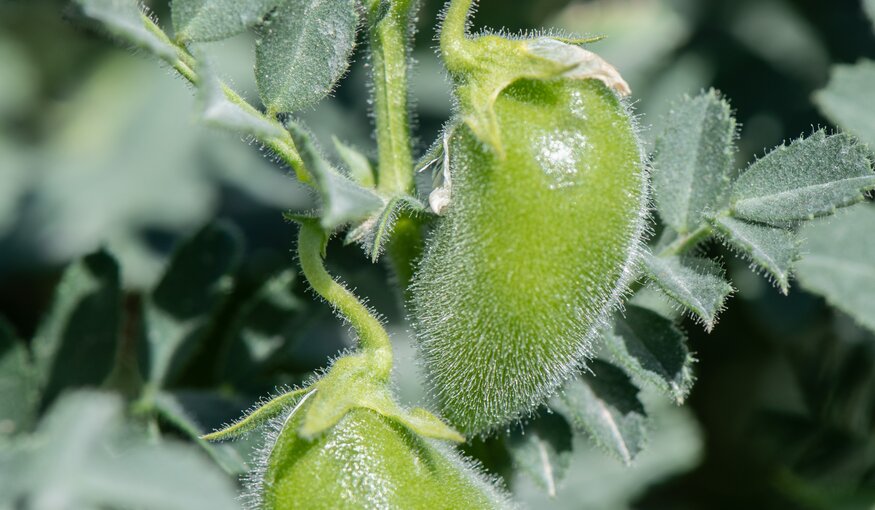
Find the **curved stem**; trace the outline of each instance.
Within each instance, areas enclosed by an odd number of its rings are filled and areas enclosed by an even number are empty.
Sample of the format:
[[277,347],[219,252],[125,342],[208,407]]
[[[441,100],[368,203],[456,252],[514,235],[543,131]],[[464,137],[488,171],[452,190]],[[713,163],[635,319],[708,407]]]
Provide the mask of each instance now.
[[391,344],[387,333],[380,322],[356,296],[329,274],[324,267],[322,251],[326,234],[316,222],[301,222],[298,240],[298,253],[303,273],[313,290],[333,306],[342,317],[348,321],[357,335],[361,349],[367,354],[374,356],[376,362],[375,369],[379,374],[388,378],[392,367],[392,353]]
[[712,230],[709,224],[703,224],[693,231],[678,238],[659,252],[657,255],[661,257],[679,255],[689,251],[706,239],[711,236]]
[[471,41],[467,38],[467,26],[469,13],[472,7],[473,0],[451,0],[447,8],[442,26],[441,25],[440,44],[441,52],[447,69],[452,72],[463,69],[472,57],[470,50]]
[[370,9],[371,25],[370,32],[374,109],[379,162],[378,169],[378,189],[385,194],[390,195],[410,192],[413,186],[413,164],[410,128],[410,111],[408,101],[408,90],[409,50],[411,34],[410,16],[413,5],[412,0],[393,0],[388,10],[380,19],[380,2],[373,2]]

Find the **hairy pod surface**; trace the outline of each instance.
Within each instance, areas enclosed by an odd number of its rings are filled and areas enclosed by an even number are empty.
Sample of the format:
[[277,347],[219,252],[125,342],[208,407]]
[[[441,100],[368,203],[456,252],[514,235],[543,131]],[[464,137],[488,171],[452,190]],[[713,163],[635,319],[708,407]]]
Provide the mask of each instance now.
[[502,491],[481,473],[477,467],[437,441],[423,438],[391,419],[365,408],[354,408],[333,427],[313,440],[304,439],[297,432],[304,410],[299,409],[277,419],[260,475],[251,490],[258,494],[255,506],[264,510],[379,509],[498,509],[512,506]]
[[608,314],[618,306],[632,272],[643,228],[646,203],[646,174],[632,116],[614,92],[598,79],[520,79],[501,91],[493,106],[501,151],[479,138],[465,121],[451,132],[448,145],[451,185],[449,206],[434,232],[415,279],[411,305],[421,353],[432,386],[446,419],[464,434],[483,434],[525,415],[546,398],[590,353],[591,341]]

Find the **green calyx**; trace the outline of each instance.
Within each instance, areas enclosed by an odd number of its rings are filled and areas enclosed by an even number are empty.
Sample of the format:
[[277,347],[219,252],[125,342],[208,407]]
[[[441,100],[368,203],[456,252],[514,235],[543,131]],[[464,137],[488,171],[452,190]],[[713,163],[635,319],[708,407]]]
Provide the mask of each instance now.
[[622,96],[630,94],[629,87],[616,70],[597,55],[579,46],[600,38],[574,39],[545,36],[526,39],[511,39],[497,35],[468,36],[465,29],[472,0],[453,0],[450,4],[441,32],[440,46],[445,65],[456,83],[455,93],[461,118],[480,139],[488,144],[501,156],[505,152],[494,107],[495,103],[502,92],[516,81],[524,79],[548,80],[557,79],[598,79]]

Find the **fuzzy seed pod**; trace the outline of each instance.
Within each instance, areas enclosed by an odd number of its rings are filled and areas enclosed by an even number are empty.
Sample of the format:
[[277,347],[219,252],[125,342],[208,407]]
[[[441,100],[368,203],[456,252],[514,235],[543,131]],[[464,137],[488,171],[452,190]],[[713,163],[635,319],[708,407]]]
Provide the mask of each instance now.
[[503,492],[474,465],[437,441],[423,438],[397,422],[369,409],[355,408],[348,413],[333,427],[311,441],[301,437],[298,431],[305,409],[293,410],[275,419],[265,447],[263,464],[254,474],[249,488],[255,499],[250,506],[266,510],[340,510],[344,509],[379,510],[499,509],[513,507]]
[[492,105],[495,140],[486,140],[472,129],[481,119],[470,115],[448,133],[449,203],[433,234],[415,278],[411,307],[422,358],[444,417],[464,434],[483,434],[524,416],[541,403],[591,354],[592,339],[609,314],[618,307],[632,273],[642,237],[646,204],[646,171],[632,116],[608,81],[600,77],[583,79],[569,74],[553,79],[518,79],[500,92]]

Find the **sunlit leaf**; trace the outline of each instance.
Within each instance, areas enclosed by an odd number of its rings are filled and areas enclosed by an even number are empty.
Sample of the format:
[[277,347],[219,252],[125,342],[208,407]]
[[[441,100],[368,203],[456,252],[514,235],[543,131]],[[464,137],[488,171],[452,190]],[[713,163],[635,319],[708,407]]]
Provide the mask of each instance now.
[[282,2],[282,0],[173,0],[171,4],[172,18],[176,39],[180,41],[211,41],[227,38],[243,31],[247,28],[260,22],[269,11]]
[[792,231],[761,224],[752,223],[726,216],[722,216],[712,219],[712,223],[720,236],[726,243],[751,261],[759,268],[767,273],[782,292],[786,294],[789,289],[789,282],[794,264],[799,257],[799,237]]
[[856,203],[864,199],[865,192],[875,188],[875,177],[865,148],[847,134],[828,135],[821,129],[809,137],[799,139],[786,146],[780,146],[752,164],[733,184],[731,197],[733,215],[745,219],[779,226],[833,213],[836,209]]
[[286,1],[279,6],[269,22],[262,29],[256,51],[256,75],[261,99],[271,112],[294,112],[316,103],[328,94],[346,70],[354,46],[358,19],[358,9],[356,0],[313,0],[309,1]]
[[733,142],[736,132],[736,125],[728,104],[713,90],[694,98],[687,98],[674,105],[666,118],[662,121],[663,131],[656,141],[656,152],[653,163],[653,185],[658,210],[663,220],[678,232],[684,233],[697,228],[706,212],[713,211],[723,204],[732,169],[735,150]]
[[723,277],[721,268],[714,262],[708,259],[685,257],[659,257],[648,254],[643,259],[649,278],[664,292],[684,308],[693,312],[709,331],[715,325],[718,313],[723,309],[726,298],[733,292],[733,288]]

